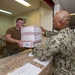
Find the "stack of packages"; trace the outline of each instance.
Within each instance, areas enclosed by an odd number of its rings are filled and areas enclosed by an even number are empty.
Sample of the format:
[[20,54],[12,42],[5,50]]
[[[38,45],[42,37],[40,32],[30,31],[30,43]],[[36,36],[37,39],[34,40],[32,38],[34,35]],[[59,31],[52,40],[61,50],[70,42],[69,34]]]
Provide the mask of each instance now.
[[36,26],[25,26],[27,27],[22,27],[21,30],[21,40],[23,45],[24,46],[22,47],[33,48],[41,44],[42,42],[42,32],[40,27]]

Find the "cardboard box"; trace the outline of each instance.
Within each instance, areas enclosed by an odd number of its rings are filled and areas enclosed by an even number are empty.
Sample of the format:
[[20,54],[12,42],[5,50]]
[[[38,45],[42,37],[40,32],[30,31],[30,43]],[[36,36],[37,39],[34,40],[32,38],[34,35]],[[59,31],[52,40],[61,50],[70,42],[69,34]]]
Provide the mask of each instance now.
[[36,26],[25,26],[27,27],[22,27],[21,30],[21,40],[23,44],[23,47],[26,47],[31,48],[36,47],[36,46],[41,44],[42,40],[42,32],[40,27]]
[[41,32],[41,28],[37,26],[25,26],[27,27],[22,27],[21,30],[22,33],[32,32],[31,33],[37,32]]
[[21,42],[23,43],[23,47],[31,48],[35,47],[39,45],[41,45],[41,41],[37,42],[33,42],[27,41],[29,42],[26,41]]
[[31,41],[36,42],[34,41],[42,40],[41,34],[35,35],[37,34],[33,34],[31,35],[22,35],[21,38],[22,41]]

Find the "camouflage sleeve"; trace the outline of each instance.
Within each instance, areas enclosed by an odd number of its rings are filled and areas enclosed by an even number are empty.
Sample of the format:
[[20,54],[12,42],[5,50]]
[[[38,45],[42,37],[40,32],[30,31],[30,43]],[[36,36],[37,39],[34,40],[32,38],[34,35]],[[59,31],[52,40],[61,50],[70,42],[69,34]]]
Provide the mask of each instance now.
[[73,48],[75,48],[75,42],[74,40],[72,44]]
[[53,55],[59,51],[59,46],[57,42],[55,41],[57,40],[52,39],[48,39],[47,43],[44,45],[37,46],[37,47],[32,50],[33,55],[40,60],[45,60],[49,58]]
[[50,37],[57,34],[57,32],[50,31],[46,30],[46,35],[45,33],[46,37]]

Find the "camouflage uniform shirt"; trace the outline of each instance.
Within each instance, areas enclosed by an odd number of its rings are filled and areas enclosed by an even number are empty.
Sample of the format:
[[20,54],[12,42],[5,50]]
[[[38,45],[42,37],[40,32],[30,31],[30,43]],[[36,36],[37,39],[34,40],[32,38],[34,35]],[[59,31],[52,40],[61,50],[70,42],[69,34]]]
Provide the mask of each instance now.
[[57,35],[50,37],[47,41],[45,45],[38,46],[35,48],[34,48],[32,52],[33,52],[34,56],[38,58],[40,60],[46,60],[52,56],[55,58],[53,58],[54,60],[54,75],[75,75],[75,41],[74,43],[75,39],[75,36],[72,30],[68,27],[64,29],[63,29],[60,31],[59,31]]

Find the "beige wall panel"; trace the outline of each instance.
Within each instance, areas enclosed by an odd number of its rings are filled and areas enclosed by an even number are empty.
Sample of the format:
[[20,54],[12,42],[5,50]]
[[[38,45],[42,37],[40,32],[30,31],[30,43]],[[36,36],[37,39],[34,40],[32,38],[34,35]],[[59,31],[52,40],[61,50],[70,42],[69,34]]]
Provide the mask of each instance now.
[[8,17],[9,16],[0,15],[0,35],[5,35],[6,30],[10,27],[13,26],[12,18]]

